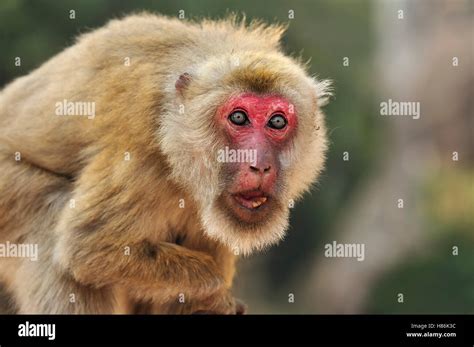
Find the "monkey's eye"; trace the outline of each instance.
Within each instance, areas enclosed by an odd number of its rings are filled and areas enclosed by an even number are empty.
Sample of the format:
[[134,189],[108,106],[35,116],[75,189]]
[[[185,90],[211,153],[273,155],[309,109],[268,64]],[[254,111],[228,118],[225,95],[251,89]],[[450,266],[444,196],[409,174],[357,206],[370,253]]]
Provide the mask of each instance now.
[[279,130],[283,129],[287,124],[287,121],[285,117],[281,114],[276,114],[272,116],[268,122],[268,126],[271,128]]
[[233,112],[229,117],[229,119],[233,124],[241,126],[244,125],[249,124],[249,121],[247,116],[246,113],[240,110]]

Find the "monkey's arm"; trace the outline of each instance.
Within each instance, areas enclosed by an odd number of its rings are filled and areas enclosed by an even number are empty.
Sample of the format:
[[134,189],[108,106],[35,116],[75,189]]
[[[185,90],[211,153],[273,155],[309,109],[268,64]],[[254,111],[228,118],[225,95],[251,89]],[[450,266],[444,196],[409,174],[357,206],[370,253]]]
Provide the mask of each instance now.
[[[65,206],[57,226],[58,240],[55,251],[56,260],[63,268],[68,269],[77,281],[96,286],[118,284],[127,287],[130,292],[137,292],[141,296],[155,301],[182,293],[193,295],[208,295],[225,287],[225,282],[212,257],[202,252],[195,251],[173,244],[164,242],[153,244],[147,241],[143,231],[153,226],[151,211],[159,210],[156,199],[167,187],[155,185],[158,174],[155,167],[148,167],[137,159],[129,161],[123,161],[122,152],[118,155],[109,151],[100,154],[86,167],[76,183],[76,187],[72,196],[76,207]],[[158,288],[160,298],[155,298]],[[164,215],[170,211],[161,211]]]
[[75,279],[82,283],[98,286],[117,284],[125,287],[135,296],[153,300],[154,302],[167,301],[171,298],[177,298],[178,294],[182,293],[188,296],[200,297],[207,296],[223,288],[225,284],[212,257],[203,253],[190,250],[180,246],[164,242],[153,245],[145,241],[134,243],[127,243],[130,248],[130,255],[124,255],[124,246],[101,241],[102,234],[82,241],[80,245],[81,249],[74,247],[70,248],[71,253],[68,266]]

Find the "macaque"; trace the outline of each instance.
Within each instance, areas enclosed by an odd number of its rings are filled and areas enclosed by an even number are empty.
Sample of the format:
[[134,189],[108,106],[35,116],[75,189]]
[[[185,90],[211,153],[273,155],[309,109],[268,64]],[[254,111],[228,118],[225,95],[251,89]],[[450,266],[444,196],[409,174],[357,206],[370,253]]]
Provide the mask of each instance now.
[[0,257],[0,278],[18,313],[202,313],[235,314],[244,312],[244,306],[233,297],[231,290],[236,258],[266,248],[282,239],[288,226],[289,206],[309,188],[323,168],[327,143],[322,108],[330,97],[329,82],[317,80],[307,74],[304,64],[283,54],[279,44],[284,27],[254,22],[248,25],[234,18],[217,21],[188,22],[145,13],[111,21],[104,27],[81,36],[76,43],[28,74],[7,85],[0,94],[0,244],[38,246],[37,261],[20,254]]

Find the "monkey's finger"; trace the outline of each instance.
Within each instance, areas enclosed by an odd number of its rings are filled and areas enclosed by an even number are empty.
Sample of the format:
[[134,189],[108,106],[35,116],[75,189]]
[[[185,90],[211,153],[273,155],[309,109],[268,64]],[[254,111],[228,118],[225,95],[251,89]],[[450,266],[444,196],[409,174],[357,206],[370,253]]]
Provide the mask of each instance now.
[[236,298],[235,300],[236,308],[236,314],[239,315],[243,315],[247,313],[248,307],[242,300]]

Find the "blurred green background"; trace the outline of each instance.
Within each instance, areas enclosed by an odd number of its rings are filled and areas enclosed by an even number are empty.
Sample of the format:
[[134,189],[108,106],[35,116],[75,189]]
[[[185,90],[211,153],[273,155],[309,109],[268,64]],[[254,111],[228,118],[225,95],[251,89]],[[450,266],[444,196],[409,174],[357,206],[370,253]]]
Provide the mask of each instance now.
[[[334,80],[335,97],[325,109],[331,142],[327,167],[315,189],[292,212],[291,228],[284,242],[267,252],[242,260],[235,284],[239,296],[249,303],[250,311],[255,313],[341,313],[474,313],[474,178],[472,43],[473,1],[446,1],[380,2],[340,0],[314,1],[261,1],[253,0],[147,1],[91,0],[69,1],[37,0],[2,0],[0,6],[0,87],[29,72],[72,43],[77,35],[101,26],[111,19],[142,10],[154,11],[172,16],[184,9],[186,18],[222,17],[229,12],[245,13],[248,19],[261,18],[269,22],[290,22],[283,44],[285,51],[311,60],[311,73]],[[380,101],[396,98],[422,102],[422,120],[383,118],[379,112]],[[360,263],[353,259],[324,259],[324,244],[334,240],[366,243],[366,261]],[[414,52],[438,56],[440,45],[447,59],[405,58]],[[431,78],[435,71],[447,88],[435,87]],[[460,66],[454,68],[450,62],[453,55],[460,56]],[[446,104],[465,105],[456,109],[443,109]],[[397,206],[398,197],[406,200],[402,211]],[[22,66],[14,66],[14,57],[21,57]],[[452,161],[453,151],[459,152],[459,161]],[[345,150],[350,154],[350,161],[342,160]],[[404,294],[404,303],[397,301],[399,292]],[[75,9],[76,18],[71,20],[68,13]],[[459,247],[459,255],[453,255],[453,246]],[[288,294],[294,294],[295,302],[289,302]],[[349,67],[343,64],[344,57],[349,57]],[[399,18],[399,9],[404,10],[404,18]],[[295,18],[288,18],[292,9]]]

